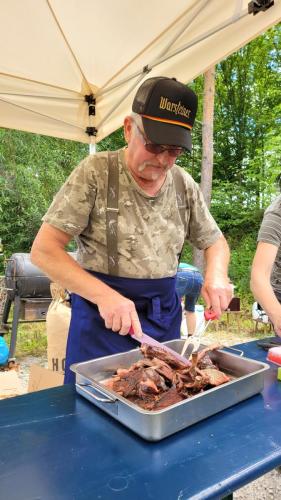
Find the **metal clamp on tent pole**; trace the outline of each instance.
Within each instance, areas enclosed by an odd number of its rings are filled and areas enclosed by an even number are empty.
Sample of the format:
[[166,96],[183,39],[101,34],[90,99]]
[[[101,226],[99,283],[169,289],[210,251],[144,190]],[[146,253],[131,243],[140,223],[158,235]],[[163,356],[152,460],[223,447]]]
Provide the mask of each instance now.
[[90,126],[88,126],[85,131],[88,135],[90,139],[89,146],[89,153],[91,154],[95,154],[96,152],[96,145],[95,140],[96,139],[92,140],[93,136],[95,138],[97,134],[98,131],[96,127]]
[[254,0],[248,3],[248,12],[249,14],[253,13],[253,15],[255,15],[261,11],[265,11],[274,5],[274,0]]
[[153,69],[148,65],[145,65],[143,68],[142,73],[147,74]]
[[91,126],[87,126],[85,132],[90,136],[96,136],[98,131],[96,127]]
[[85,101],[87,102],[88,106],[88,111],[89,116],[95,116],[95,112],[96,100],[93,94],[88,94],[90,95],[85,95]]

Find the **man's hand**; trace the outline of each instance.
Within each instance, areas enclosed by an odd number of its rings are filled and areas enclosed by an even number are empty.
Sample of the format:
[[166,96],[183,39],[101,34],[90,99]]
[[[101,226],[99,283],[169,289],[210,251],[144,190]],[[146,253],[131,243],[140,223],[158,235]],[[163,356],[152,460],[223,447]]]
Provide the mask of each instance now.
[[204,282],[201,292],[201,294],[206,303],[206,306],[209,310],[210,308],[218,315],[216,316],[220,317],[223,311],[227,309],[230,302],[233,296],[233,285],[228,282],[230,281],[226,278],[218,278],[214,277],[213,279],[209,278]]
[[99,297],[96,302],[98,308],[101,316],[104,320],[106,328],[110,329],[122,335],[128,334],[131,327],[137,337],[141,338],[142,334],[142,329],[134,303],[134,302],[126,298],[113,290],[105,295]]
[[206,303],[207,308],[212,308],[219,318],[222,312],[228,308],[229,303],[233,296],[233,286],[229,281],[227,274],[228,264],[230,255],[228,246],[225,239],[222,235],[215,243],[206,249],[204,253],[206,262],[205,278],[201,293]]

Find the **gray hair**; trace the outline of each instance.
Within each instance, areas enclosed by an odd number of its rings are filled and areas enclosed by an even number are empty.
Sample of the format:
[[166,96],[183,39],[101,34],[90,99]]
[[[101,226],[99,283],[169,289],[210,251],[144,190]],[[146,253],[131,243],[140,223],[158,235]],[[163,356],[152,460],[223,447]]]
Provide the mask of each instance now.
[[134,125],[134,133],[139,135],[140,133],[137,127],[139,127],[143,132],[143,126],[142,119],[141,115],[138,114],[134,112],[131,112],[130,116]]

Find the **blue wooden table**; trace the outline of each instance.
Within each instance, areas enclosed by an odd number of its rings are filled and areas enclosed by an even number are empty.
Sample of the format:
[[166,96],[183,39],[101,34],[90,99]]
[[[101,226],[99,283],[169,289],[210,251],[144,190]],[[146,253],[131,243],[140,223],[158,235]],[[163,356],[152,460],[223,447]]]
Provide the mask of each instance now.
[[[222,498],[281,464],[281,382],[277,382],[276,375],[277,368],[273,365],[267,374],[264,392],[157,443],[146,442],[77,394],[72,386],[61,387],[0,401],[0,498],[12,500],[71,500],[109,500],[113,499],[132,500],[157,500]],[[248,357],[265,361],[266,354],[254,341],[240,346]]]

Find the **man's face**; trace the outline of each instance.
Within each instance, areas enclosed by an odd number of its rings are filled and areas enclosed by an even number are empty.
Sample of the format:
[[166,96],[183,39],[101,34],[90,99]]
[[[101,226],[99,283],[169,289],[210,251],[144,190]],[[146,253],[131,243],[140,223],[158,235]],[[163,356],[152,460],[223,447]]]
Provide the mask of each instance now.
[[150,142],[146,138],[141,126],[135,122],[132,117],[126,117],[124,124],[125,137],[128,144],[127,155],[126,157],[128,166],[136,180],[156,182],[165,179],[167,171],[173,166],[178,155],[173,153],[171,155],[171,150],[165,150],[157,154],[149,152],[146,148],[146,144]]

